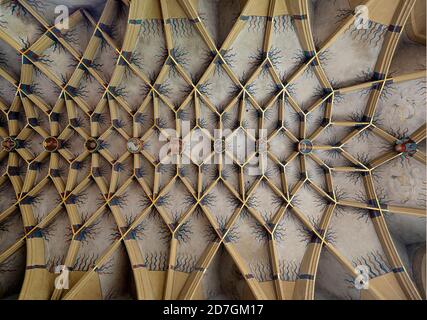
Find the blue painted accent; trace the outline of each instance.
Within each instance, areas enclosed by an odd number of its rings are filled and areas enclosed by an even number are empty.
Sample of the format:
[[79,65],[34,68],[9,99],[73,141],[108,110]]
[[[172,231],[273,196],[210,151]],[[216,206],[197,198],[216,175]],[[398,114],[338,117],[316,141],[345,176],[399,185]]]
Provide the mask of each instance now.
[[73,87],[69,85],[67,85],[67,88],[66,86],[65,91],[73,97],[75,97],[77,94],[77,88]]
[[123,166],[120,162],[116,162],[118,163],[115,163],[113,167],[114,171],[118,172],[122,171],[123,167]]
[[118,206],[120,204],[120,200],[116,197],[113,197],[110,202],[111,205],[114,206]]
[[110,34],[111,30],[111,27],[103,23],[99,23],[99,29],[108,34]]
[[377,205],[377,203],[375,199],[369,199],[367,202],[369,206],[374,207],[378,206]]
[[65,203],[68,204],[76,204],[78,199],[78,196],[77,196],[73,194],[72,194],[66,199]]
[[38,61],[40,57],[38,56],[40,55],[38,55],[32,51],[28,51],[25,55],[31,60],[34,62]]
[[32,63],[27,57],[23,55],[22,58],[22,63],[25,65],[32,65]]
[[58,37],[58,38],[62,38],[63,37],[61,31],[55,27],[54,26],[51,30],[51,34],[52,33]]
[[21,205],[30,205],[34,203],[35,197],[33,196],[28,196],[21,201]]
[[303,15],[294,15],[291,17],[295,20],[305,20],[309,17],[305,14],[301,14]]
[[43,237],[43,233],[41,229],[37,227],[36,227],[32,233],[31,231],[31,235],[30,233],[27,238],[41,238]]
[[78,127],[80,126],[79,121],[77,118],[74,118],[70,119],[70,124],[74,127]]
[[141,168],[137,168],[136,170],[135,168],[135,174],[137,178],[143,178],[144,174],[143,170]]
[[402,29],[402,26],[394,25],[389,25],[388,30],[389,32],[400,33]]
[[78,161],[76,161],[72,163],[71,168],[72,169],[77,170],[81,169],[82,165],[82,162]]
[[20,88],[22,92],[23,92],[27,95],[31,95],[32,93],[32,89],[31,85],[25,84],[21,84]]
[[28,122],[31,126],[35,127],[39,126],[38,119],[36,118],[28,118]]
[[381,73],[375,72],[374,71],[373,78],[374,81],[379,80],[383,80],[385,79],[385,75]]
[[50,169],[50,175],[53,177],[60,177],[60,170],[58,169]]
[[371,218],[376,218],[381,216],[381,215],[380,211],[373,210],[369,210],[370,219]]
[[94,33],[95,37],[99,38],[103,38],[102,32],[98,29],[96,29],[95,34]]
[[50,116],[51,121],[56,122],[58,122],[60,118],[60,113],[52,112]]
[[101,171],[99,167],[93,167],[92,170],[92,174],[95,178],[103,176],[101,174]]
[[20,112],[12,111],[10,113],[9,111],[8,118],[10,120],[18,120],[20,117]]
[[15,176],[15,177],[20,175],[20,168],[15,166],[9,166],[8,169],[8,174],[11,176]]
[[29,166],[29,170],[38,170],[41,166],[42,163],[37,161],[32,162]]
[[130,24],[134,25],[138,25],[142,24],[142,19],[131,19],[127,22]]

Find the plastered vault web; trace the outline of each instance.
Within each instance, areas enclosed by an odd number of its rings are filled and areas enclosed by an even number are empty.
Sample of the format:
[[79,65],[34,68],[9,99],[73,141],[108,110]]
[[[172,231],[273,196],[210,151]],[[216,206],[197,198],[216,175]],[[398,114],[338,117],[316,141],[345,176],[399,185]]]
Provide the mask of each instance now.
[[[393,71],[393,62],[414,0],[370,1],[364,3],[370,10],[369,30],[357,29],[352,9],[339,10],[326,36],[313,30],[312,12],[307,0],[228,1],[229,13],[218,18],[210,12],[217,1],[168,0],[126,1],[106,0],[100,15],[84,7],[70,12],[69,29],[60,31],[54,23],[53,9],[39,0],[0,1],[0,135],[4,142],[0,157],[0,297],[15,295],[22,299],[214,299],[219,298],[254,299],[311,299],[322,297],[361,299],[420,299],[422,295],[395,236],[397,220],[407,225],[396,229],[409,242],[425,242],[425,145],[425,65],[409,71]],[[182,163],[183,126],[190,126],[190,134],[215,144],[215,129],[228,130],[220,144],[198,162]],[[254,148],[245,154],[222,147],[234,139],[252,140]],[[175,143],[177,164],[164,164],[158,153],[167,143]],[[360,265],[368,267],[370,287],[360,291],[353,285]],[[69,271],[69,288],[55,288],[58,266]],[[248,174],[250,165],[262,158],[264,162],[259,174]],[[410,153],[395,148],[409,142],[413,148]],[[126,149],[129,140],[134,142],[135,153]]]

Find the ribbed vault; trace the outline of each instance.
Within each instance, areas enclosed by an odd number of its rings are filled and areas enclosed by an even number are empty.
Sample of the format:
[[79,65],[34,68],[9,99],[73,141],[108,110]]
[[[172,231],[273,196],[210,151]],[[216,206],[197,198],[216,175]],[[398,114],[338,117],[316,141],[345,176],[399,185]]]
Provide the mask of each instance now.
[[[404,245],[425,243],[425,164],[425,65],[413,67],[401,62],[407,21],[413,21],[409,37],[422,42],[413,11],[415,0],[338,1],[342,8],[334,6],[336,20],[325,28],[313,28],[322,16],[313,15],[336,5],[335,1],[277,0],[220,1],[184,0],[106,1],[100,14],[86,7],[71,12],[69,29],[60,31],[54,23],[53,7],[36,0],[0,0],[0,135],[4,141],[0,157],[0,298],[19,293],[19,299],[102,299],[125,298],[150,299],[313,299],[317,298],[384,299],[424,299],[423,285]],[[217,148],[197,162],[185,163],[185,125],[190,124],[190,135],[202,136],[216,146],[215,129],[229,129]],[[167,143],[184,150],[178,164],[165,164],[158,151]],[[369,9],[369,29],[356,29],[354,8],[361,3]],[[70,274],[69,289],[55,288],[55,267],[64,265]],[[245,138],[256,146],[244,155],[227,148],[229,142]],[[360,265],[369,269],[369,287],[361,290],[354,287]],[[261,164],[259,174],[250,173],[254,162]],[[125,147],[130,140],[135,144],[135,153]],[[179,152],[166,155],[178,159]]]

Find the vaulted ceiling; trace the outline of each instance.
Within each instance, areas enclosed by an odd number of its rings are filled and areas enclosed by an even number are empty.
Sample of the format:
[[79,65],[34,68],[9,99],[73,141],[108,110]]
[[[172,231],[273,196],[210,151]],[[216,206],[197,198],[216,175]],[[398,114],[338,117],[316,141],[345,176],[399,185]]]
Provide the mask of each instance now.
[[[3,142],[0,154],[0,298],[41,299],[425,299],[426,169],[425,1],[405,0],[230,0],[101,0],[89,5],[79,1],[0,0],[0,136]],[[201,138],[218,147],[193,162],[186,148],[189,137]],[[62,3],[70,9],[69,28],[62,29],[54,8]],[[363,26],[354,13],[364,5],[369,17]],[[161,151],[166,143],[181,150],[163,156]],[[217,129],[225,130],[223,139],[214,135]],[[67,287],[57,281],[67,275]],[[248,140],[254,145],[242,153]],[[165,158],[178,160],[167,165]]]

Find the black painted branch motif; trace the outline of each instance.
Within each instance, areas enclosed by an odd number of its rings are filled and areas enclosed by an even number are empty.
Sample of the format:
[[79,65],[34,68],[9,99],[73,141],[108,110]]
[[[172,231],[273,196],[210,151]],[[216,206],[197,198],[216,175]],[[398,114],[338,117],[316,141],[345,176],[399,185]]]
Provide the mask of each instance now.
[[125,208],[128,204],[128,194],[127,192],[123,192],[125,193],[119,195],[115,195],[110,201],[110,205],[119,207],[121,209]]
[[[99,233],[101,229],[100,225],[102,221],[102,217],[98,217],[96,220],[87,226],[83,227],[79,232],[75,234],[75,239],[79,241],[84,245],[88,244],[92,241],[95,240],[96,237]],[[88,222],[88,216],[82,218],[83,225],[87,220]]]
[[148,38],[153,37],[151,38],[163,36],[163,20],[161,19],[142,19],[141,24],[140,36],[141,35]]
[[366,255],[357,257],[352,260],[353,267],[362,266],[367,266],[369,270],[369,274],[370,278],[375,278],[384,274],[391,272],[391,269],[387,262],[387,259],[378,251],[380,250],[376,250],[367,253]]
[[301,199],[301,198],[300,194],[297,194],[293,196],[290,202],[294,207],[300,207],[302,202]]
[[378,47],[382,42],[387,31],[388,26],[369,20],[368,25],[367,23],[367,28],[359,28],[354,23],[350,25],[346,32],[351,36],[353,40],[366,43],[370,46],[374,47]]
[[[83,63],[82,61],[77,61],[73,60],[73,62],[68,66],[73,69],[78,68],[83,70],[83,79],[80,83],[75,94],[81,97],[87,97],[87,91],[85,83],[86,82],[92,83],[95,78],[92,74],[89,69],[91,69],[100,72],[103,68],[104,64],[100,63],[98,58],[96,58],[89,63],[87,62]],[[67,83],[70,76],[68,75],[61,75],[61,79],[63,83]]]
[[41,191],[41,193],[34,195],[28,195],[21,201],[21,205],[32,205],[36,206],[40,204],[41,201],[43,201],[43,194]]
[[272,281],[273,279],[273,274],[272,267],[270,263],[265,261],[255,261],[250,263],[249,262],[249,267],[252,273],[258,281],[263,282],[268,281]]
[[[78,29],[76,28],[72,28],[74,29],[70,29],[65,33],[63,34],[63,38],[64,38],[66,42],[77,47],[78,47],[80,42],[79,39],[80,33]],[[60,42],[58,41],[56,37],[55,36],[54,45],[54,52],[56,48],[60,54],[62,51],[63,53],[67,52]]]
[[291,31],[291,32],[295,31],[294,22],[292,16],[288,15],[282,15],[280,16],[275,16],[273,19],[273,29],[275,33],[280,33],[287,32]]
[[[390,81],[385,81],[384,85],[381,91],[380,100],[381,101],[385,102],[390,99],[390,97],[396,93],[397,88],[394,82]],[[363,71],[356,76],[356,80],[359,82],[367,82],[375,81],[379,80],[375,78],[375,74],[374,73],[371,69],[366,69],[368,70]],[[378,86],[378,84],[374,84],[369,87],[363,89],[359,91],[359,96],[363,97],[371,93],[373,91],[371,90],[376,90]],[[394,75],[390,72],[389,77],[391,77]]]
[[[145,234],[147,230],[147,225],[145,220],[144,220],[140,222],[135,226],[131,227],[134,222],[135,222],[134,218],[134,214],[128,214],[130,215],[125,215],[125,223],[124,229],[129,232],[128,233],[126,237],[126,239],[138,240],[144,240]],[[121,234],[120,230],[116,227],[112,227],[112,231],[110,235],[110,242],[113,242],[121,238]]]
[[268,52],[264,52],[264,50],[260,48],[258,48],[256,52],[249,56],[249,62],[252,67],[258,67],[262,65],[266,60],[268,55],[268,63],[264,63],[261,74],[265,76],[266,75],[268,74],[270,66],[271,67],[278,68],[278,67],[282,62],[283,56],[282,51],[278,48],[273,46]]
[[[352,200],[358,201],[359,203],[363,203],[370,207],[374,207],[377,208],[379,204],[380,206],[385,205],[389,203],[389,199],[386,191],[381,185],[377,184],[375,189],[377,200],[378,198],[378,204],[375,198],[373,203],[369,200],[365,192],[361,191],[356,192]],[[348,211],[357,215],[359,220],[364,219],[365,223],[368,223],[370,220],[370,214],[369,210],[362,208],[353,208]],[[388,215],[389,212],[383,211],[383,215]]]
[[266,23],[267,21],[267,17],[259,16],[250,16],[248,17],[247,30],[250,32],[258,33],[263,31],[265,28]]
[[77,256],[76,260],[73,264],[72,269],[74,271],[88,271],[95,266],[97,259],[98,261],[98,257],[99,256],[94,253],[90,254],[85,254]]
[[[8,61],[6,54],[4,52],[0,51],[0,65],[1,67],[5,67],[7,65]],[[1,21],[0,19],[0,27],[2,26]],[[0,17],[1,19],[1,15]]]
[[170,19],[170,24],[172,29],[172,33],[174,37],[181,38],[186,38],[193,37],[196,31],[194,27],[192,22],[187,18],[173,18],[175,19]]
[[[247,83],[246,75],[245,71],[240,78],[238,83],[234,83],[234,82],[230,85],[229,90],[228,92],[229,96],[238,96],[244,89],[246,93],[247,93],[253,96],[256,94],[256,89],[255,84],[254,82],[250,83]],[[217,108],[218,112],[222,113],[227,105],[218,105]],[[247,106],[250,106],[251,104],[248,97],[246,96],[245,102]],[[238,128],[238,126],[239,125],[235,126],[232,125],[231,127],[233,130]],[[243,95],[242,97],[241,95],[240,100],[241,102]]]
[[131,57],[126,61],[125,62],[125,73],[124,77],[125,79],[129,79],[133,74],[133,69],[132,71],[131,65],[142,71],[144,66],[143,59],[141,53],[137,52],[132,52]]
[[56,229],[57,225],[57,222],[55,221],[51,223],[47,225],[47,226],[40,229],[42,236],[45,241],[50,242],[51,238],[55,236]]
[[0,222],[0,239],[2,238],[2,234],[5,233],[9,232],[10,228],[12,225],[12,224],[10,220],[11,219],[7,219]]
[[50,256],[48,260],[47,261],[46,266],[47,270],[51,273],[56,273],[58,268],[63,265],[63,264],[65,257],[64,255],[59,255],[57,256]]
[[284,281],[296,281],[298,273],[299,268],[295,261],[279,260],[280,279]]
[[193,234],[192,227],[192,222],[191,218],[186,220],[179,226],[177,226],[179,221],[182,214],[176,212],[172,214],[172,226],[174,230],[174,235],[175,239],[177,239],[179,244],[188,243],[191,239],[191,235]]
[[231,228],[227,229],[227,225],[228,221],[227,217],[221,216],[217,216],[216,219],[218,226],[218,230],[216,231],[211,224],[207,224],[205,230],[204,235],[205,239],[210,242],[214,242],[219,240],[219,236],[224,237],[224,242],[229,243],[235,243],[240,239],[240,235],[236,223]]
[[198,257],[194,255],[190,254],[178,254],[176,260],[176,264],[174,270],[179,272],[190,273],[194,271],[196,267],[198,261]]
[[168,267],[168,253],[163,251],[159,251],[161,252],[154,252],[146,253],[144,258],[144,262],[147,267],[150,271],[166,271]]
[[200,204],[209,208],[213,208],[217,200],[217,196],[213,193],[212,192],[207,194],[200,200]]
[[314,57],[310,53],[301,49],[298,49],[294,54],[291,59],[292,63],[296,65],[308,64],[307,68],[305,68],[305,69],[302,76],[307,79],[310,79],[315,77],[315,68],[316,64],[314,61],[316,60],[313,60],[310,64],[309,62]]
[[0,274],[15,272],[17,271],[16,264],[16,258],[15,256],[11,256],[13,257],[9,258],[1,263],[0,264]]
[[[266,226],[264,226],[259,222],[255,220],[251,221],[250,225],[251,233],[257,241],[262,243],[267,244],[271,237],[276,241],[280,243],[284,241],[286,233],[286,230],[283,221],[282,221],[275,225],[274,224],[271,219],[270,219],[264,214],[264,218],[266,221]],[[274,227],[274,230],[272,237],[266,227],[270,228],[272,232]]]
[[[23,16],[27,16],[28,12],[28,10],[22,4],[19,0],[8,0],[6,1],[5,2],[5,7],[10,10],[11,14],[16,16],[18,17]],[[46,3],[40,0],[26,0],[27,3],[37,11],[42,12],[44,12],[46,8]]]
[[171,204],[171,196],[169,192],[159,197],[155,203],[156,205],[160,207],[164,207],[169,208]]
[[114,263],[113,258],[110,258],[107,262],[100,266],[96,268],[96,272],[99,274],[104,275],[109,275],[113,274],[113,270]]
[[350,9],[338,9],[335,18],[335,24],[337,25],[341,24],[347,19],[351,16],[353,15],[354,10]]
[[221,172],[221,177],[225,180],[227,181],[229,179],[240,172],[240,166],[233,162],[234,163],[230,165],[225,167]]
[[[324,240],[332,245],[336,243],[337,239],[337,235],[335,231],[331,225],[326,231],[321,229],[321,218],[317,217],[309,216],[309,220],[315,231],[321,236],[323,236]],[[309,228],[303,224],[299,224],[298,228],[300,241],[307,245],[313,240],[318,238],[316,234]]]
[[215,63],[214,75],[220,76],[220,77],[225,75],[225,71],[223,67],[222,66],[224,62],[231,68],[235,67],[236,58],[236,54],[233,48],[229,48],[231,49],[226,49],[221,51],[220,56],[219,56],[215,58],[216,55],[217,54],[209,50],[205,50],[204,58],[203,63],[203,69],[206,69],[215,57],[214,65]]

